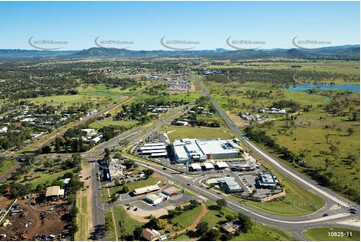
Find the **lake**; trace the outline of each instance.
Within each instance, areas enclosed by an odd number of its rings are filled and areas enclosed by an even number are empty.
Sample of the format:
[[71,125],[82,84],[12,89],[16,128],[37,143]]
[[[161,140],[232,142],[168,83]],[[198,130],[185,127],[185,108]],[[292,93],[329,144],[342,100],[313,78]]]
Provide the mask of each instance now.
[[287,90],[289,90],[293,92],[297,92],[306,90],[311,89],[315,89],[334,90],[342,90],[360,93],[360,85],[352,84],[324,84],[320,85],[306,84],[303,84],[299,85],[287,88]]

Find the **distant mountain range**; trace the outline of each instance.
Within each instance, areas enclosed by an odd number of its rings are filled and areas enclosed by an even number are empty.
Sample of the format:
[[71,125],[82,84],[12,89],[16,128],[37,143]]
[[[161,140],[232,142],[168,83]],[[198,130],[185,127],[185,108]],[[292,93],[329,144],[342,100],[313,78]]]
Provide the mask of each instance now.
[[8,49],[0,49],[0,59],[42,58],[55,58],[68,59],[113,57],[116,58],[155,58],[166,57],[199,58],[222,59],[238,60],[267,58],[285,58],[308,59],[315,60],[319,59],[338,60],[360,60],[360,45],[345,45],[343,46],[335,46],[319,48],[310,50],[293,48],[291,49],[267,49],[245,50],[228,50],[220,48],[213,50],[192,50],[184,51],[162,50],[154,50],[150,51],[107,48],[101,48],[97,47],[86,49],[79,51],[76,50],[72,51],[50,51],[30,50]]

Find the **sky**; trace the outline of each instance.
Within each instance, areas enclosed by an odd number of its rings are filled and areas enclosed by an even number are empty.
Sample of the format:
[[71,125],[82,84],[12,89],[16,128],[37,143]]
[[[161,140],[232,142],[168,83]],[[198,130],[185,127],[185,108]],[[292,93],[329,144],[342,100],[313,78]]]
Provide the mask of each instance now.
[[[64,50],[79,50],[99,46],[107,47],[126,48],[134,50],[165,50],[169,48],[214,49],[218,48],[233,49],[226,40],[237,48],[294,48],[292,39],[296,37],[296,41],[310,41],[308,42],[295,42],[319,47],[332,45],[359,44],[360,28],[360,2],[0,2],[0,49],[28,49],[47,48],[60,48]],[[103,42],[108,40],[113,42]],[[45,42],[52,41],[57,43]]]

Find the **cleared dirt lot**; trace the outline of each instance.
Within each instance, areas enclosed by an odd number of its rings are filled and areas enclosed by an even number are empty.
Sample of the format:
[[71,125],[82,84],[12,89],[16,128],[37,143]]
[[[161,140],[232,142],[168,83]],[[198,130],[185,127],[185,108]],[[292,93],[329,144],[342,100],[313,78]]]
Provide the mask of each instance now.
[[[34,240],[36,235],[44,236],[55,235],[57,240],[63,238],[61,234],[64,230],[66,222],[63,218],[64,214],[68,213],[67,202],[60,201],[44,204],[39,204],[31,205],[30,202],[35,200],[26,199],[28,200],[19,200],[15,203],[18,204],[15,209],[11,210],[4,221],[9,220],[10,224],[5,227],[3,226],[0,227],[0,234],[6,234],[6,238],[0,238],[0,240]],[[10,200],[1,196],[0,203],[0,208],[3,209],[15,200]]]

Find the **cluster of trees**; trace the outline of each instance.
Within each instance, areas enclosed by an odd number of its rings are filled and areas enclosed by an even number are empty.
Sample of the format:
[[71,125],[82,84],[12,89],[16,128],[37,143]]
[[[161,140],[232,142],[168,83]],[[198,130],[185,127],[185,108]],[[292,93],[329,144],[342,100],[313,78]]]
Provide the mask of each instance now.
[[[83,152],[88,150],[93,147],[96,143],[90,142],[86,143],[82,138],[86,136],[86,132],[82,131],[83,126],[72,129],[68,129],[64,134],[63,137],[56,138],[52,145],[54,146],[54,149],[52,150],[51,146],[46,146],[42,148],[41,152],[44,154],[53,152],[59,153],[64,152],[68,153],[69,152]],[[111,127],[105,126],[99,129],[99,133],[103,135],[102,140],[106,141],[114,137],[120,133],[118,132],[122,132],[127,128],[123,127]]]
[[326,170],[308,170],[307,173],[322,186],[328,187],[334,190],[343,194],[350,199],[357,203],[361,202],[360,201],[360,193],[359,189],[357,189],[353,188],[348,185],[346,185],[342,186],[338,181],[338,179],[333,173]]
[[294,83],[293,76],[296,72],[295,70],[287,70],[265,69],[259,69],[239,68],[235,68],[237,69],[232,69],[232,73],[225,74],[219,75],[212,75],[206,76],[206,80],[211,82],[224,83],[236,82],[240,83],[253,82],[272,83],[277,84],[290,84]]
[[288,161],[292,162],[293,158],[297,156],[294,154],[286,147],[279,145],[276,141],[266,134],[266,132],[261,130],[257,130],[252,126],[247,126],[244,130],[246,136],[252,139],[256,142],[259,142],[272,149],[276,152],[279,153],[282,158]]
[[331,99],[325,106],[325,110],[329,113],[333,115],[343,117],[348,116],[349,121],[356,121],[360,120],[360,113],[359,102],[360,102],[359,98],[355,98],[355,96],[347,92],[340,92],[335,95],[331,97]]
[[196,231],[189,231],[188,234],[191,237],[200,237],[201,242],[202,241],[227,241],[231,240],[235,237],[240,235],[241,231],[243,233],[247,233],[251,231],[253,227],[253,224],[250,218],[246,216],[241,213],[239,213],[239,214],[235,216],[229,215],[226,216],[227,221],[233,221],[239,225],[239,229],[234,233],[222,233],[218,225],[218,228],[210,228],[207,222],[204,221],[199,223],[196,227]]
[[5,134],[0,136],[0,149],[4,149],[5,150],[13,148],[19,148],[23,147],[25,141],[31,138],[32,138],[32,132],[30,128],[22,127],[20,129],[16,129],[12,124],[8,128],[8,132]]
[[160,84],[153,86],[146,89],[145,92],[146,94],[158,96],[169,96],[169,95],[166,91],[168,88],[168,86],[164,84]]
[[292,112],[297,112],[300,108],[300,104],[292,100],[278,100],[280,101],[273,102],[272,107],[278,108],[279,109],[290,108]]

